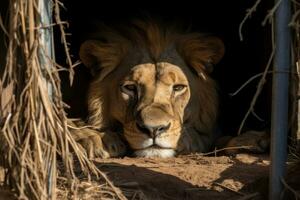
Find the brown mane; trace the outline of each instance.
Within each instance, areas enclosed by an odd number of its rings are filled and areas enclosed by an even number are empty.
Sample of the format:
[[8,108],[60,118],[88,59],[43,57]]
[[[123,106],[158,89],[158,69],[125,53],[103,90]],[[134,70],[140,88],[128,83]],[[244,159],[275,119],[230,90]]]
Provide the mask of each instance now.
[[[157,62],[162,53],[172,46],[174,46],[177,51],[189,66],[193,67],[198,72],[206,68],[206,64],[216,64],[222,57],[224,53],[224,48],[222,43],[219,39],[198,33],[186,33],[172,25],[165,25],[149,20],[151,21],[133,21],[130,25],[111,28],[112,27],[102,26],[100,31],[95,34],[93,38],[97,40],[101,47],[96,49],[92,48],[99,55],[101,55],[102,60],[95,61],[101,63],[102,67],[113,67],[119,64],[129,51],[133,49],[141,49],[146,50],[153,62]],[[86,53],[80,53],[82,61],[89,60],[92,60],[85,58]],[[91,66],[96,63],[90,63]]]

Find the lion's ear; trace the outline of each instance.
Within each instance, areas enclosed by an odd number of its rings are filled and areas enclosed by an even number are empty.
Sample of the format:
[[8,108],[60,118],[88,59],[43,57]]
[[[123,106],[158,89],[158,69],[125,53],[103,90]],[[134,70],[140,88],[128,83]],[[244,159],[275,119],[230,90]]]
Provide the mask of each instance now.
[[122,49],[119,44],[115,43],[101,42],[103,41],[93,40],[88,40],[83,43],[80,48],[80,53],[79,51],[80,58],[85,66],[86,66],[90,69],[92,74],[95,75],[99,73],[100,71],[100,79],[102,79],[107,75],[120,64],[122,57]]
[[194,35],[189,35],[180,40],[177,46],[178,51],[184,58],[186,63],[190,66],[200,75],[204,72],[210,73],[213,69],[213,66],[219,62],[222,58],[224,54],[225,50],[224,44],[219,38],[210,36],[204,36],[196,34]]

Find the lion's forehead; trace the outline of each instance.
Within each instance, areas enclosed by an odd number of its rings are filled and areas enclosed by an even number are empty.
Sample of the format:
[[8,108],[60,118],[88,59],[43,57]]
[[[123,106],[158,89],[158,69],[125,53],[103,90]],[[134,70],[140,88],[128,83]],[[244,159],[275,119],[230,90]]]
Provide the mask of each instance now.
[[155,84],[156,81],[159,81],[169,85],[176,83],[182,83],[188,84],[188,81],[186,76],[179,66],[166,62],[160,62],[156,63],[149,63],[141,64],[134,66],[131,70],[131,75],[126,78],[131,79],[139,84]]
[[156,70],[155,65],[151,63],[144,63],[146,64],[141,64],[134,66],[131,70],[131,76],[129,76],[129,78],[138,83],[141,84],[147,83],[148,84],[153,84],[155,80]]
[[167,84],[181,83],[182,84],[188,84],[188,80],[186,76],[180,67],[176,65],[166,62],[160,62],[156,64],[157,68],[157,74],[160,80],[161,81]]

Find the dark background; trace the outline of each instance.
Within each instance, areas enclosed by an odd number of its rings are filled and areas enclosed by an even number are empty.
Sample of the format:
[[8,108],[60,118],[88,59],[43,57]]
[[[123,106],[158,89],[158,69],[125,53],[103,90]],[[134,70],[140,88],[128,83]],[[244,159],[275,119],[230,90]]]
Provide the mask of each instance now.
[[[221,105],[220,110],[220,126],[225,134],[236,134],[239,126],[248,108],[256,90],[259,79],[254,81],[238,94],[232,98],[229,94],[237,89],[246,81],[255,74],[263,72],[270,54],[270,42],[271,38],[269,25],[263,27],[261,24],[267,12],[271,7],[269,1],[262,1],[257,10],[250,19],[247,20],[243,28],[244,41],[239,41],[238,29],[239,25],[246,13],[246,9],[252,6],[255,2],[254,0],[240,1],[226,1],[218,0],[196,1],[187,0],[183,1],[117,1],[114,0],[108,1],[85,0],[85,1],[63,0],[66,10],[62,12],[62,19],[69,21],[68,33],[73,33],[68,38],[71,44],[71,51],[74,61],[79,59],[78,53],[80,45],[94,28],[99,23],[114,24],[123,22],[141,16],[151,16],[167,21],[182,23],[188,25],[193,31],[197,31],[211,33],[221,38],[225,44],[226,52],[222,61],[215,67],[214,71],[211,75],[217,81],[219,85]],[[62,87],[64,99],[71,107],[68,111],[70,117],[86,117],[86,106],[85,102],[88,82],[91,78],[89,72],[84,66],[80,65],[76,69],[75,79],[72,87],[69,87],[68,74],[61,72],[62,82]],[[270,119],[271,79],[269,78],[266,86],[258,100],[255,109],[256,113],[265,120],[261,122],[251,115],[245,125],[245,129],[263,129],[268,128]],[[56,55],[57,59],[61,64],[65,64],[65,56],[59,39],[56,39]]]

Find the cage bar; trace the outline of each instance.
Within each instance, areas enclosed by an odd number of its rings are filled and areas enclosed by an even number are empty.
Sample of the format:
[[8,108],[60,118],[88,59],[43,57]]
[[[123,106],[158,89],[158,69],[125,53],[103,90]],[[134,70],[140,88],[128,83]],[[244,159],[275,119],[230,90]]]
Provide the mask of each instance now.
[[[43,70],[47,70],[45,69],[51,70],[53,63],[55,59],[54,52],[54,44],[52,22],[52,12],[53,2],[48,0],[39,0],[38,3],[38,11],[40,14],[40,23],[41,27],[39,27],[39,33],[40,35],[39,40],[41,44],[41,48],[39,48],[38,52],[40,53],[38,54],[40,65]],[[49,199],[55,199],[55,191],[52,191],[53,187],[54,189],[56,185],[56,180],[53,178],[55,177],[54,172],[55,167],[52,165],[56,165],[56,162],[50,162],[47,171],[48,178],[47,189],[47,194]],[[48,81],[46,77],[42,78],[47,87],[48,94],[51,100],[53,96],[52,91],[53,91],[52,84]]]
[[271,130],[271,166],[269,184],[269,200],[277,200],[281,199],[281,194],[283,187],[281,180],[285,175],[286,170],[287,148],[288,119],[288,110],[289,88],[289,73],[291,62],[291,42],[290,29],[288,25],[290,21],[291,12],[290,5],[290,0],[275,0],[275,5],[279,2],[279,6],[277,9],[275,17],[275,57],[273,71],[272,107]]

